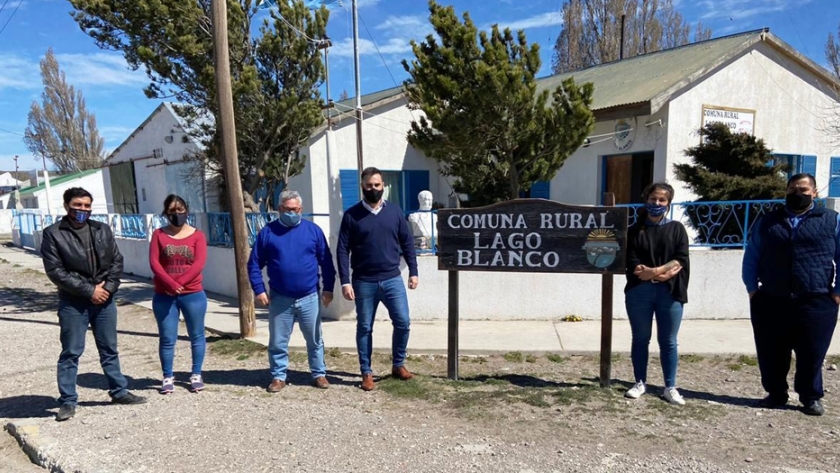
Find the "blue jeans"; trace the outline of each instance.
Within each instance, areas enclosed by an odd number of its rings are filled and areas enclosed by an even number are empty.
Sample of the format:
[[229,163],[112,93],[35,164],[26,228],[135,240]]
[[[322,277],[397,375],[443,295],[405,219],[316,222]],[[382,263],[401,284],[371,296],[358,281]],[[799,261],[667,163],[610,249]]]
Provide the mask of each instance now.
[[59,403],[64,404],[76,405],[78,401],[76,386],[79,358],[84,353],[86,333],[89,325],[92,330],[99,355],[100,363],[109,386],[109,395],[113,398],[120,398],[127,394],[127,381],[121,372],[117,347],[117,309],[112,297],[101,305],[96,305],[89,301],[79,300],[60,299],[58,312],[62,350],[57,365],[57,381],[60,394]]
[[356,338],[361,374],[372,374],[371,364],[372,348],[372,334],[376,311],[380,302],[384,304],[388,311],[393,325],[392,346],[392,362],[394,367],[404,366],[410,329],[409,309],[406,291],[406,286],[401,276],[383,281],[373,282],[354,280],[352,284],[354,292],[357,317],[357,325]]
[[269,334],[268,356],[270,369],[273,379],[285,381],[289,362],[288,357],[288,347],[295,321],[297,321],[306,342],[309,367],[313,379],[327,375],[324,359],[324,345],[322,336],[319,293],[315,292],[297,299],[283,296],[271,290],[270,296],[269,317]]
[[626,292],[625,301],[626,309],[631,326],[632,336],[631,357],[636,381],[646,382],[648,358],[648,348],[651,336],[653,319],[655,314],[657,326],[657,337],[660,350],[660,359],[664,377],[665,387],[675,387],[678,362],[677,337],[683,314],[683,303],[673,300],[668,283],[656,283],[644,282]]
[[192,364],[192,374],[201,374],[206,349],[205,326],[205,316],[207,308],[207,298],[204,291],[173,296],[155,293],[152,304],[159,331],[159,355],[164,378],[173,376],[173,363],[175,351],[175,346],[178,336],[179,312],[183,314],[191,344]]

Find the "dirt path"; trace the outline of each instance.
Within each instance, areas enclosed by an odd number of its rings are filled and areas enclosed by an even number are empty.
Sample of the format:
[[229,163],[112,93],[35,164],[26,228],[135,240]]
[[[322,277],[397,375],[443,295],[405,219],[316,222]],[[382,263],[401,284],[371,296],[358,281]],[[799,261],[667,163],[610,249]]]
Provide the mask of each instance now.
[[[80,407],[76,418],[64,423],[55,423],[55,363],[59,350],[54,290],[44,275],[0,262],[0,360],[0,421],[7,422],[34,421],[41,450],[48,462],[69,471],[380,471],[428,471],[607,472],[630,471],[709,472],[838,471],[837,443],[840,438],[840,378],[837,371],[826,371],[827,415],[818,419],[802,415],[792,401],[788,409],[771,411],[752,407],[761,392],[754,358],[682,356],[679,381],[688,404],[677,409],[652,394],[633,402],[622,397],[632,372],[627,355],[615,356],[613,389],[598,388],[598,357],[518,353],[461,359],[461,381],[445,380],[446,360],[443,356],[411,356],[408,365],[419,375],[415,381],[399,382],[384,376],[373,393],[359,391],[356,355],[329,349],[327,359],[331,388],[325,392],[308,387],[305,353],[293,353],[289,388],[274,396],[263,391],[269,380],[264,348],[247,342],[210,338],[204,373],[208,391],[194,396],[181,385],[172,396],[158,396],[159,371],[156,328],[151,312],[136,306],[120,306],[120,359],[134,391],[150,398],[143,406],[117,406],[109,404],[91,337],[79,375]],[[15,468],[21,458],[4,437],[0,449],[0,471],[29,471]],[[188,341],[177,342],[176,371],[183,381],[189,368]],[[375,354],[374,368],[387,374],[390,363],[386,354]],[[658,360],[652,357],[650,379],[658,393]]]

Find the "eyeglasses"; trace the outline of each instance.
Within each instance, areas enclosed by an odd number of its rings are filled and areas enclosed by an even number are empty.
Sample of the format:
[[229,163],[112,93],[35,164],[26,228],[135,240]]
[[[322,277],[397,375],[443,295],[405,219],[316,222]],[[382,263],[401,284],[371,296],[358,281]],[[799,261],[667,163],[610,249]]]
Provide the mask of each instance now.
[[301,211],[301,207],[289,207],[281,206],[280,210],[284,212],[293,212],[297,213]]

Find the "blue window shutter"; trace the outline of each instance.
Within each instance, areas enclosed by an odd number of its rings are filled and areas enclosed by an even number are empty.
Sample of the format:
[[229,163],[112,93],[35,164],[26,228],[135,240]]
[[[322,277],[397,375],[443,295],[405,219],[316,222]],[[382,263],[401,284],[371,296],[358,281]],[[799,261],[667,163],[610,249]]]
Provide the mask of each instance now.
[[801,172],[810,174],[815,177],[816,175],[817,156],[811,155],[801,156]]
[[429,170],[403,170],[404,196],[404,211],[411,212],[419,210],[419,203],[417,197],[420,192],[424,190],[429,190],[430,174]]
[[829,197],[840,197],[840,157],[831,157],[830,162]]
[[356,169],[351,169],[347,170],[339,170],[340,185],[342,198],[342,210],[345,211],[360,201],[359,174]]
[[532,185],[530,189],[530,197],[533,198],[550,199],[550,182],[546,181],[535,181]]

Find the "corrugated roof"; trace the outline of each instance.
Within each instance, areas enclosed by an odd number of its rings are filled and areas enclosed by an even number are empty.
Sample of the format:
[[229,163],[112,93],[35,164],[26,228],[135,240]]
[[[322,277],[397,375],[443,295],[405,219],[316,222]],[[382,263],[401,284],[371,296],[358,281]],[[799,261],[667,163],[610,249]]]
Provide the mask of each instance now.
[[[360,96],[363,109],[372,104],[403,94],[403,86],[399,86]],[[355,108],[355,96],[347,99],[335,102],[335,107],[324,112],[326,117],[329,112],[329,117],[333,118],[340,114],[352,113]]]
[[[79,172],[50,178],[50,183],[51,187],[79,178],[92,174],[101,170],[102,169],[90,169]],[[21,195],[34,193],[45,189],[45,184],[41,184],[41,185],[24,188],[19,191]]]
[[599,110],[633,104],[649,102],[659,95],[680,84],[698,73],[706,70],[745,50],[746,47],[760,39],[762,29],[705,41],[590,67],[585,69],[543,78],[538,81],[538,90],[553,90],[569,77],[573,77],[576,83],[592,82],[595,86],[592,110]]

